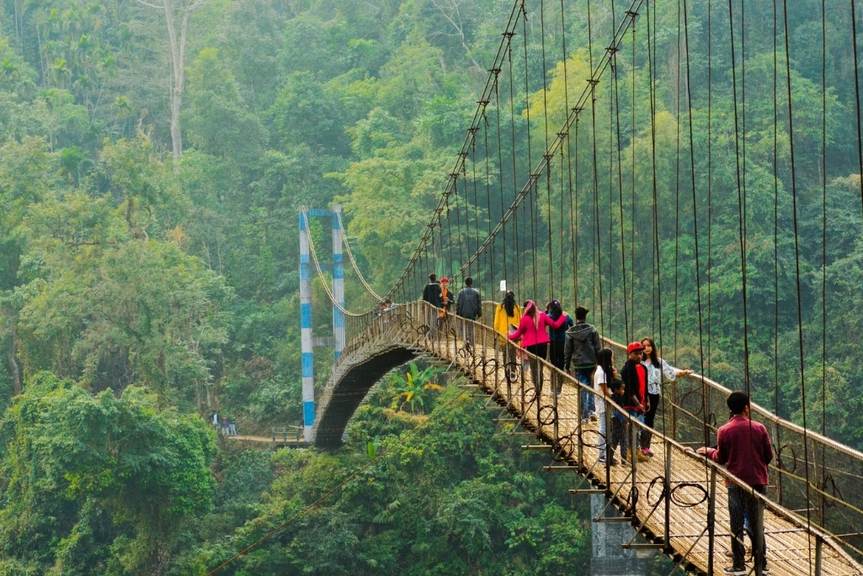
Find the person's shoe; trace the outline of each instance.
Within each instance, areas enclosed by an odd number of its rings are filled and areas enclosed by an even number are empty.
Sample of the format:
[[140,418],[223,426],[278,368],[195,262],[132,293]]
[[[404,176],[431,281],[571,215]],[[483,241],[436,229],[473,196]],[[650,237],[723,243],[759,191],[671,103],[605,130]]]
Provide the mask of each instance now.
[[590,415],[589,419],[594,422],[598,421],[598,417],[595,413]]
[[728,566],[723,569],[723,574],[731,576],[745,576],[747,573],[745,566],[741,568],[732,566]]
[[647,455],[640,451],[637,454],[637,461],[640,462],[646,462],[650,460],[650,459]]
[[766,565],[761,569],[762,574],[770,574],[770,569],[768,565]]

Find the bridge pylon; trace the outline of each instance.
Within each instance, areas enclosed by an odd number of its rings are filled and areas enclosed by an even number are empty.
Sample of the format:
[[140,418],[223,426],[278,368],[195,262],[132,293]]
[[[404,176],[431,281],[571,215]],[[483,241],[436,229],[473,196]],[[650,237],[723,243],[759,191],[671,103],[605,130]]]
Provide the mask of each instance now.
[[343,255],[343,234],[340,217],[341,207],[336,204],[331,210],[300,208],[298,215],[300,256],[299,261],[300,289],[301,359],[303,415],[303,436],[305,442],[313,442],[316,407],[314,387],[314,354],[315,340],[313,336],[311,280],[312,275],[308,226],[312,217],[329,218],[332,238],[332,266],[333,292],[337,305],[333,305],[332,320],[334,339],[334,353],[337,360],[345,347],[345,315],[339,307],[344,308],[345,301]]

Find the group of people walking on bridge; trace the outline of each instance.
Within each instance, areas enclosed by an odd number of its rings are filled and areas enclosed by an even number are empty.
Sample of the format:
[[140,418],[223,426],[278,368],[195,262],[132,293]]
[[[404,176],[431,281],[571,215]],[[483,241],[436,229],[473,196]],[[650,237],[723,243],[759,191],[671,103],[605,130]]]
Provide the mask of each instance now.
[[[615,451],[619,450],[622,464],[626,458],[631,440],[630,422],[637,421],[644,425],[638,435],[634,458],[641,462],[647,461],[654,456],[651,445],[656,415],[661,402],[663,385],[692,374],[693,370],[676,368],[659,356],[654,340],[647,336],[626,346],[626,360],[620,371],[614,366],[614,350],[603,346],[597,329],[587,322],[588,310],[582,306],[576,306],[574,319],[567,314],[558,300],[550,300],[542,312],[534,301],[529,299],[519,306],[513,291],[506,291],[502,301],[496,306],[492,326],[502,341],[515,341],[527,352],[526,359],[538,398],[542,394],[543,374],[541,359],[545,359],[558,369],[572,375],[581,384],[580,399],[582,422],[598,421],[600,463],[616,466]],[[731,556],[734,564],[724,569],[725,574],[746,574],[743,535],[747,526],[751,537],[756,576],[767,573],[762,504],[752,491],[764,494],[768,482],[767,467],[773,456],[769,434],[763,425],[751,420],[749,396],[742,392],[732,392],[727,400],[730,420],[717,430],[717,447],[702,447],[698,453],[723,465],[749,487],[728,482],[728,501],[731,529]],[[435,275],[431,273],[422,298],[437,309],[429,320],[430,335],[434,336],[445,326],[452,299],[446,276],[438,283]],[[472,278],[467,277],[456,298],[456,316],[475,321],[481,318],[482,304],[480,293],[473,286]],[[511,346],[503,346],[505,363],[509,366],[517,364]],[[464,322],[464,340],[473,344],[473,322]],[[560,379],[554,379],[553,395],[559,396],[563,385]],[[616,403],[611,415],[607,414],[606,398]]]

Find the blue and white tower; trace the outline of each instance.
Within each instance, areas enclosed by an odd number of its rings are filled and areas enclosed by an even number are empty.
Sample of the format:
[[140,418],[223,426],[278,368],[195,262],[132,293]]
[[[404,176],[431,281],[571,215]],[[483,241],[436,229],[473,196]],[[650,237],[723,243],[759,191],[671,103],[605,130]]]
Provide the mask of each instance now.
[[344,349],[346,340],[345,331],[345,316],[339,306],[344,307],[345,301],[343,255],[343,233],[340,223],[341,206],[335,205],[332,209],[331,219],[333,260],[332,266],[333,292],[337,305],[333,307],[333,326],[335,357],[337,361]]
[[309,245],[307,224],[308,216],[305,210],[301,210],[299,214],[300,248],[300,310],[301,332],[302,382],[304,441],[313,442],[313,429],[315,418],[313,340],[312,327],[311,278]]

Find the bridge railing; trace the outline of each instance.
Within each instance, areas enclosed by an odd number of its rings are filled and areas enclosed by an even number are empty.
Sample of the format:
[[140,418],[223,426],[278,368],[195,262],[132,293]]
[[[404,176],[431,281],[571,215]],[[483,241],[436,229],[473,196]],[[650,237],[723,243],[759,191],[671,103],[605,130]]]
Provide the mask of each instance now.
[[[381,313],[375,312],[349,319],[350,341],[345,351],[349,353],[380,337],[420,349],[458,365],[473,378],[488,388],[526,424],[551,442],[558,457],[570,461],[607,486],[611,486],[611,464],[598,468],[596,459],[587,458],[587,451],[595,450],[602,437],[581,423],[583,408],[580,390],[606,404],[606,419],[618,406],[544,360],[533,356],[486,325],[493,318],[489,313],[479,323],[450,315],[439,321],[439,311],[423,302],[410,302]],[[811,555],[819,565],[825,550],[854,566],[862,556],[849,535],[863,525],[858,507],[859,492],[851,489],[860,460],[853,450],[815,434],[803,433],[802,428],[773,416],[760,407],[753,406],[754,417],[768,426],[782,456],[782,463],[772,469],[770,490],[766,496],[752,492],[768,510],[791,525],[791,530],[811,535]],[[708,519],[715,513],[717,479],[752,490],[720,466],[694,453],[691,446],[703,443],[705,425],[700,413],[721,414],[728,390],[717,383],[698,377],[679,382],[674,390],[665,392],[670,397],[663,405],[667,418],[665,430],[653,429],[654,445],[663,447],[665,470],[646,488],[636,482],[638,461],[630,457],[630,486],[614,495],[635,516],[640,506],[652,507],[647,516],[659,524],[651,529],[668,544],[670,540],[670,506],[695,505],[707,507]],[[713,549],[717,530],[710,520],[701,534],[693,534],[693,549],[698,542]],[[804,437],[811,455],[823,456],[823,460],[810,459],[809,496],[800,461]],[[638,436],[649,427],[627,416],[628,444],[636,450]],[[664,497],[659,504],[650,489],[667,496],[682,486],[690,489],[696,502],[685,503],[691,498]],[[828,490],[815,492],[818,481],[815,472],[830,471]],[[676,462],[699,476],[683,480],[673,472]],[[708,416],[708,432],[718,424]],[[805,514],[807,508],[823,507],[815,513]],[[788,464],[797,461],[797,470]]]
[[[775,457],[770,466],[771,479],[768,496],[786,509],[797,511],[810,522],[833,534],[859,557],[863,558],[863,492],[860,488],[863,477],[863,453],[773,414],[770,410],[755,403],[751,406],[753,417],[767,427],[773,441]],[[663,386],[662,404],[656,417],[656,428],[664,427],[668,437],[684,446],[703,445],[706,437],[709,443],[715,443],[716,430],[726,421],[728,413],[726,399],[732,390],[711,379],[696,373]],[[617,358],[625,358],[625,344],[603,337],[605,344],[614,350]],[[487,300],[483,304],[483,322],[491,325],[496,304]]]

